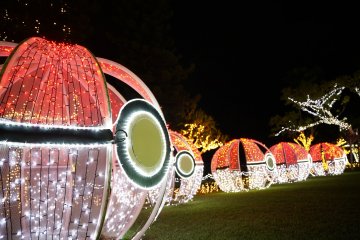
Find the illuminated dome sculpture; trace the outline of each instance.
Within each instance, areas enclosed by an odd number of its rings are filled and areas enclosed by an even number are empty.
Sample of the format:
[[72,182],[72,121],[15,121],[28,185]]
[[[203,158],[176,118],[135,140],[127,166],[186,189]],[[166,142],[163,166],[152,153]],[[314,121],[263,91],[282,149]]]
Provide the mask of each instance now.
[[[163,204],[171,205],[175,205],[185,203],[193,199],[197,192],[201,186],[204,168],[202,159],[201,154],[197,148],[185,137],[179,133],[173,130],[169,130],[170,138],[174,148],[173,154],[174,160],[174,171],[171,171],[171,173],[175,173],[168,179],[168,183],[165,195],[165,201]],[[150,191],[148,198],[149,203],[152,204],[156,201],[158,193],[158,189],[153,189],[155,190]]]
[[[190,200],[194,197],[201,186],[204,168],[203,162],[200,151],[189,141],[185,137],[179,133],[174,131],[169,130],[170,138],[175,149],[174,153],[177,161],[176,162],[175,169],[176,175],[174,179],[174,190],[172,202],[175,203],[184,203]],[[194,158],[194,166],[191,165],[191,160],[187,158],[186,152],[190,153],[191,157],[188,158]]]
[[313,161],[312,167],[310,173],[315,176],[334,175],[338,175],[343,173],[345,169],[347,161],[347,157],[345,153],[342,148],[334,144],[326,142],[322,142],[311,146],[309,152],[311,156]]
[[306,180],[309,175],[312,161],[311,162],[311,157],[308,153],[305,148],[297,144],[290,142],[280,142],[270,147],[270,150],[274,156],[276,161],[277,169],[277,174],[276,183],[283,183],[288,182],[301,181]]
[[[164,196],[166,183],[171,170],[171,148],[170,139],[161,110],[155,98],[145,84],[130,71],[122,66],[109,60],[94,57],[87,49],[78,45],[61,44],[34,37],[17,44],[0,41],[0,56],[7,57],[5,64],[1,66],[0,80],[0,183],[2,187],[0,191],[0,238],[9,239],[121,239],[126,235],[139,240],[160,210],[160,205]],[[145,216],[149,217],[129,236],[130,229],[142,210],[148,192],[156,187],[160,189],[158,204]],[[118,92],[106,83],[104,74],[108,74],[124,82],[137,91],[145,99],[132,99],[126,102]],[[117,118],[112,118],[112,112],[115,108],[120,112],[116,114]],[[115,101],[110,104],[109,97]]]
[[276,170],[276,163],[274,157],[266,146],[260,142],[252,139],[240,138],[228,142],[222,146],[214,153],[211,164],[211,168],[212,174],[220,189],[225,192],[237,192],[252,189],[262,189],[270,186],[273,183],[272,176]]

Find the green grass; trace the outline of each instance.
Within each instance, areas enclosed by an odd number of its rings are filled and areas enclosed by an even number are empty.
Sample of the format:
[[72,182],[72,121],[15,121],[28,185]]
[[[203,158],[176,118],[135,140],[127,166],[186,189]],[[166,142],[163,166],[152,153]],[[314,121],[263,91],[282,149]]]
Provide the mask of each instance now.
[[145,233],[142,240],[210,239],[293,239],[360,239],[360,171],[355,171],[336,176],[310,177],[307,181],[294,183],[272,185],[270,188],[262,190],[252,190],[248,192],[232,193],[214,193],[203,195],[196,195],[193,201],[182,205],[164,207],[158,218]]

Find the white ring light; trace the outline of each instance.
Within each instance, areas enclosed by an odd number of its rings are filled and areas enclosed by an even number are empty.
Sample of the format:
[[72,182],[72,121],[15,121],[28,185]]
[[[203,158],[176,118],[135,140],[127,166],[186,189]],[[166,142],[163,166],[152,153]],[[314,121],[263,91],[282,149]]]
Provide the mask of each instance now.
[[176,172],[180,177],[185,179],[191,177],[193,174],[195,170],[195,160],[193,156],[189,151],[184,150],[177,153],[176,156],[175,168]]
[[264,158],[265,160],[266,165],[268,169],[268,170],[272,171],[274,170],[276,165],[276,161],[273,155],[274,154],[272,154],[268,152],[269,153],[266,153]]
[[117,157],[119,162],[129,179],[141,188],[150,189],[156,186],[165,178],[169,168],[170,162],[170,154],[171,152],[169,135],[164,121],[157,110],[148,101],[141,99],[134,99],[127,102],[120,111],[116,128],[115,141],[117,145]]

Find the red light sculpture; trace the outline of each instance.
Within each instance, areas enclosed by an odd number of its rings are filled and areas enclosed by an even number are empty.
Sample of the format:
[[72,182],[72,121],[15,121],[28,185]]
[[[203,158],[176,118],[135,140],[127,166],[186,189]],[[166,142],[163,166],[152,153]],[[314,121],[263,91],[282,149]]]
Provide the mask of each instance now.
[[342,148],[334,144],[326,142],[322,142],[311,146],[309,150],[311,156],[313,161],[311,172],[314,176],[334,175],[338,175],[343,173],[345,169],[347,161],[347,157],[345,153]]
[[279,183],[299,181],[306,180],[309,175],[312,162],[311,157],[308,153],[305,148],[299,145],[291,142],[280,142],[270,147],[270,150],[274,156],[276,160],[277,169],[277,173],[276,182]]
[[211,164],[211,168],[212,174],[220,189],[225,192],[235,192],[253,189],[260,189],[268,187],[272,184],[273,180],[271,177],[276,169],[276,164],[274,156],[264,144],[256,140],[245,138],[241,138],[239,139],[235,139],[226,143],[217,150],[213,156]]
[[[35,37],[17,44],[6,42],[0,42],[0,55],[8,58],[1,67],[0,85],[0,239],[59,239],[140,238],[160,211],[168,177],[172,171],[170,139],[161,110],[155,98],[145,84],[133,73],[121,65],[106,59],[97,58],[82,46],[54,42]],[[126,101],[117,90],[106,83],[105,74],[110,75],[134,88],[144,99],[133,99]],[[133,231],[129,231],[142,210],[147,194],[154,188],[160,188],[157,203],[149,214],[145,215],[147,219]]]

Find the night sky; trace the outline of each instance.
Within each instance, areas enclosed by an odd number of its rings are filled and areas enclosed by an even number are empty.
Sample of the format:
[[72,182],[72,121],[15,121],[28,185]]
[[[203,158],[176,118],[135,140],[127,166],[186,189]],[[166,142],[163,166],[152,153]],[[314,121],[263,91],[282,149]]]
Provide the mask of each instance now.
[[173,30],[175,34],[176,45],[183,58],[183,61],[196,64],[196,69],[187,82],[187,89],[194,94],[200,93],[202,97],[199,105],[215,119],[221,131],[233,138],[247,137],[262,141],[267,144],[275,143],[277,139],[270,136],[269,120],[271,116],[278,114],[282,115],[284,104],[280,99],[282,89],[287,86],[296,84],[288,77],[290,70],[302,67],[321,70],[323,80],[333,80],[338,76],[354,73],[360,67],[360,43],[359,38],[360,24],[355,6],[336,3],[311,4],[300,1],[282,3],[273,1],[246,3],[235,1],[176,1],[175,6]]

